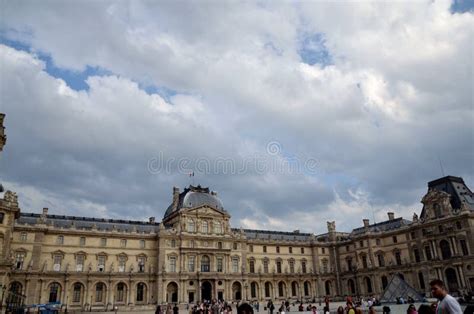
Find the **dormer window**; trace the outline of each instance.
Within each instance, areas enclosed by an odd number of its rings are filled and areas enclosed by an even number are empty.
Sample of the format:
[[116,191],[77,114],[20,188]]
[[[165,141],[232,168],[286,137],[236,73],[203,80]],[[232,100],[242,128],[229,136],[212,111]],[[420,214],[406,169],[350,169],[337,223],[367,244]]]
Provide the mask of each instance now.
[[434,213],[435,217],[438,218],[442,217],[442,211],[440,205],[436,203],[436,204],[433,205]]

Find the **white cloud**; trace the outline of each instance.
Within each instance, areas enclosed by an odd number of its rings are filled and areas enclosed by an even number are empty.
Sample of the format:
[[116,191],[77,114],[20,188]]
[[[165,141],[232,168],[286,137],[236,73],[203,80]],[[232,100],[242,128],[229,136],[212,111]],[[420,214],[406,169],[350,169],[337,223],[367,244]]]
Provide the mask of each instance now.
[[[473,152],[472,42],[474,18],[472,13],[450,14],[450,1],[427,1],[387,3],[274,3],[233,5],[212,3],[190,7],[177,3],[145,4],[137,1],[120,4],[105,1],[69,4],[58,2],[36,3],[16,1],[4,4],[4,20],[0,26],[4,37],[25,42],[32,50],[49,54],[57,67],[77,70],[96,66],[115,74],[88,78],[89,91],[74,91],[64,81],[45,73],[45,64],[34,55],[1,46],[1,110],[6,111],[9,139],[2,162],[12,167],[3,173],[3,178],[18,185],[37,187],[52,191],[66,202],[81,199],[97,204],[118,215],[127,213],[126,206],[137,206],[146,216],[169,205],[171,185],[188,183],[177,172],[152,176],[145,170],[148,159],[163,151],[166,158],[233,158],[239,160],[263,151],[270,140],[281,142],[286,155],[318,160],[318,174],[268,173],[261,176],[252,171],[239,176],[221,175],[202,175],[198,179],[218,190],[236,221],[245,226],[258,226],[280,229],[317,229],[322,220],[344,213],[337,225],[349,228],[358,224],[357,215],[370,213],[370,204],[378,214],[393,205],[405,214],[421,199],[426,182],[439,176],[438,155],[450,174],[463,176],[469,184],[474,181],[472,164]],[[305,65],[298,54],[302,34],[323,34],[332,65]],[[147,94],[139,84],[162,87],[178,92],[166,99],[157,94]]]

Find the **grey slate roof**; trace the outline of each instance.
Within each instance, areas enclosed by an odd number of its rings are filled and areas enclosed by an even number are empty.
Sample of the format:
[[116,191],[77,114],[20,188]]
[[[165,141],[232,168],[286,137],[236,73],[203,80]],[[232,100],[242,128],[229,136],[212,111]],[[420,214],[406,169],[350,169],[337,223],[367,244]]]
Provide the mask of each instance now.
[[[374,224],[369,225],[369,231],[374,232],[382,232],[389,231],[401,228],[412,223],[411,221],[404,219],[400,217],[401,218],[396,218],[392,220],[389,220]],[[365,227],[354,228],[351,234],[356,235],[361,234],[365,232]]]
[[[310,241],[312,234],[310,233],[288,232],[277,231],[261,230],[246,229],[242,229],[244,233],[248,239],[261,239],[276,240],[299,241]],[[241,230],[237,228],[232,228],[232,231],[237,232]]]
[[[157,232],[159,227],[159,223],[152,223],[140,221],[106,219],[57,215],[47,215],[46,224],[56,227],[66,229],[71,228],[91,230],[94,225],[100,231],[109,231],[116,230],[120,232],[134,232],[135,230],[140,233],[146,233]],[[35,225],[39,222],[41,215],[33,213],[21,213],[17,223],[20,224]]]
[[472,212],[474,209],[474,195],[472,191],[466,185],[461,177],[449,176],[428,182],[428,188],[446,192],[451,195],[451,207],[457,209],[461,208],[461,204],[464,203],[469,207]]
[[210,191],[209,188],[204,188],[199,185],[196,187],[191,185],[187,188],[185,188],[183,192],[179,194],[178,206],[174,208],[172,203],[166,211],[164,217],[165,218],[174,212],[179,210],[183,208],[193,208],[201,206],[208,206],[225,212],[224,207],[222,202],[215,193]]

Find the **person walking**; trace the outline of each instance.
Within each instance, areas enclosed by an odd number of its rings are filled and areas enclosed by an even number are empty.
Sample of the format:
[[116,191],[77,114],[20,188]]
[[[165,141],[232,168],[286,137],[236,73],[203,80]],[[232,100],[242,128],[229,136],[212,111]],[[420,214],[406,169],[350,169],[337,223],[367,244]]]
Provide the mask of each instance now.
[[455,298],[448,294],[446,287],[443,281],[437,279],[430,282],[431,292],[433,296],[439,300],[436,310],[436,314],[462,314],[462,310],[459,303]]

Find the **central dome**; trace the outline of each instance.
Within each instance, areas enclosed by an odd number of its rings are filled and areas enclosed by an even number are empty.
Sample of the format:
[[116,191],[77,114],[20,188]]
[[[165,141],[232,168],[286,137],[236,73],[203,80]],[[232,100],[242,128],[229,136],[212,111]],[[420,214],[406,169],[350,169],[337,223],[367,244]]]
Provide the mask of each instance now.
[[190,185],[189,187],[184,189],[183,193],[179,193],[179,188],[174,188],[173,193],[173,201],[166,211],[165,218],[173,213],[178,211],[183,208],[194,208],[203,206],[207,206],[221,211],[225,211],[222,201],[217,197],[217,193],[209,190],[209,188],[204,188],[199,185],[195,186]]

